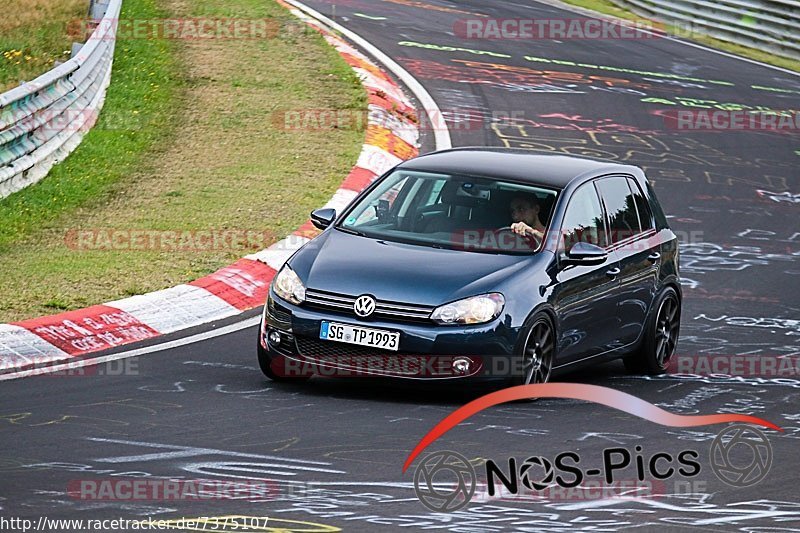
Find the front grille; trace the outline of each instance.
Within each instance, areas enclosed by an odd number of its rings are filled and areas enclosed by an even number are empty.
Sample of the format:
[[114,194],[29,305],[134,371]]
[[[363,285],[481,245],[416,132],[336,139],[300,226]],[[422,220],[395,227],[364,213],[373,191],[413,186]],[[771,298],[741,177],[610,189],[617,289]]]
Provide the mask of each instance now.
[[356,373],[365,373],[401,376],[453,376],[449,365],[435,364],[436,358],[432,356],[411,353],[393,352],[351,344],[320,340],[303,337],[296,337],[298,352],[302,357],[312,363],[316,363],[340,369],[350,370]]
[[332,341],[325,341],[304,337],[297,336],[296,338],[299,353],[306,357],[329,357],[356,356],[360,357],[375,356],[415,356],[420,354],[415,354],[382,350],[382,349]]
[[[415,304],[377,300],[375,310],[371,316],[399,320],[428,322],[435,307]],[[342,295],[319,290],[307,289],[305,301],[311,307],[333,310],[356,316],[353,307],[357,296]]]

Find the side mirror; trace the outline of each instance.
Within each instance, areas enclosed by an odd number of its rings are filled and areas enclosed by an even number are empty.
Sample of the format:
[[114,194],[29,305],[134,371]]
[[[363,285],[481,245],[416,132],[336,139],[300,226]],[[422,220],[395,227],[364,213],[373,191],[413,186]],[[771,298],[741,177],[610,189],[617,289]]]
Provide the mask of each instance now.
[[336,210],[331,208],[325,208],[312,211],[310,215],[312,224],[318,229],[323,230],[330,226],[334,221],[336,217]]
[[579,265],[595,265],[602,264],[607,258],[607,252],[602,248],[593,244],[585,242],[577,242],[567,253],[565,263]]

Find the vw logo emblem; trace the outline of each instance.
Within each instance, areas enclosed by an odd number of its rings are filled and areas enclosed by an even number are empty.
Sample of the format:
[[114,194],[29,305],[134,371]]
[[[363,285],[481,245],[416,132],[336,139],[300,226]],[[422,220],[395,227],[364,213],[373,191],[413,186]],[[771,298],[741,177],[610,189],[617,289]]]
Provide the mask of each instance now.
[[374,312],[376,307],[376,303],[375,299],[371,296],[367,295],[362,295],[357,298],[354,303],[354,310],[357,316],[364,318],[370,316]]

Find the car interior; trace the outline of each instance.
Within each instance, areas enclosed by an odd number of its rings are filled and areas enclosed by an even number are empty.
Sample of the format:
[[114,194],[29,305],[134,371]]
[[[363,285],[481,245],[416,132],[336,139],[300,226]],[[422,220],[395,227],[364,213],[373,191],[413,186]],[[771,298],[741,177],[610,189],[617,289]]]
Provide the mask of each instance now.
[[[414,222],[414,231],[422,233],[453,232],[465,229],[499,229],[510,225],[512,221],[510,214],[510,206],[512,198],[518,191],[506,190],[457,181],[449,181],[442,188],[438,202],[419,211]],[[539,218],[546,226],[554,199],[553,195],[542,196],[538,195],[540,210]]]
[[[507,251],[513,253],[532,253],[540,245],[535,240],[518,236],[510,231],[512,221],[510,208],[513,197],[521,193],[537,196],[540,206],[539,219],[547,226],[555,202],[556,194],[536,187],[476,178],[420,178],[412,174],[403,178],[370,202],[371,208],[361,212],[344,225],[377,236],[434,245],[479,251]],[[508,233],[503,236],[504,228]]]

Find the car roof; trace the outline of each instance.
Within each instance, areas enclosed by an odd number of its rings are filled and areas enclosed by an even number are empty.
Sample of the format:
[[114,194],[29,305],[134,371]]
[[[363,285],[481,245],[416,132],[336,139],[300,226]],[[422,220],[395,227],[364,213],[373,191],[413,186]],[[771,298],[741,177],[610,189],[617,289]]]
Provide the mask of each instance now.
[[638,167],[599,160],[561,155],[550,155],[536,154],[529,151],[491,147],[462,147],[430,153],[401,163],[398,167],[402,169],[488,177],[527,182],[562,189],[576,178],[587,174],[591,176],[616,172],[632,174]]

